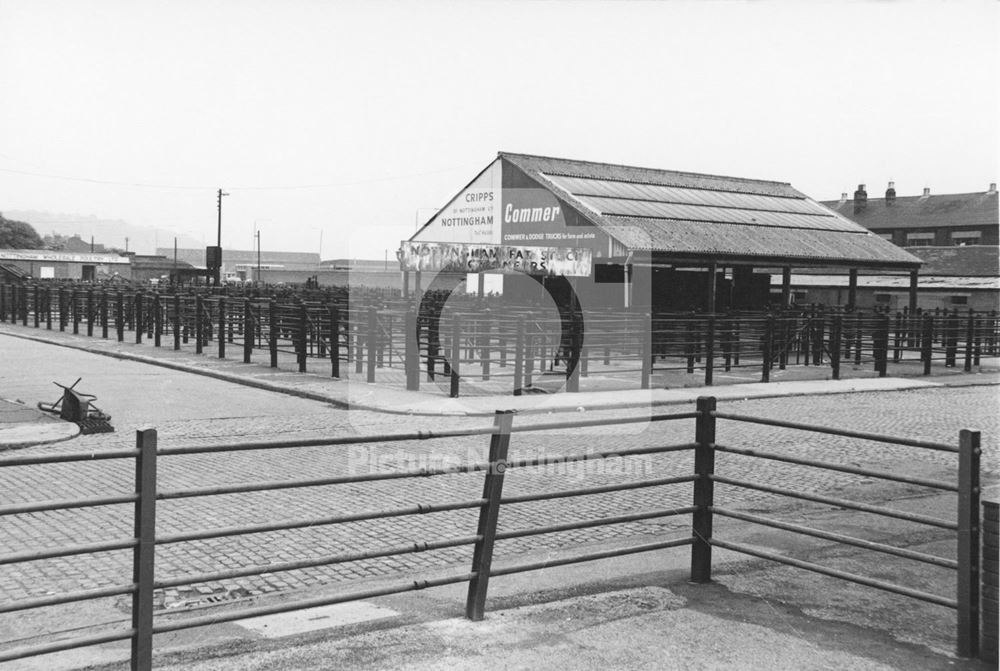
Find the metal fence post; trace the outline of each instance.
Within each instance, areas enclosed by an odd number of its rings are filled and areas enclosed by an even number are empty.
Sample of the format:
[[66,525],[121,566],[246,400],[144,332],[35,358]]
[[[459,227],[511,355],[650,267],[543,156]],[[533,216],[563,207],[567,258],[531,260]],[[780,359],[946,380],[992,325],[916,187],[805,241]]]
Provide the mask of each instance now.
[[330,329],[329,333],[331,365],[331,376],[338,379],[340,375],[340,309],[334,306],[329,307],[330,315]]
[[974,657],[979,651],[979,608],[980,476],[980,431],[962,430],[959,435],[958,545],[957,549],[958,569],[957,592],[957,653],[963,657]]
[[842,315],[836,314],[832,320],[830,330],[830,354],[832,374],[832,379],[839,380],[841,372],[842,340],[843,319]]
[[933,342],[934,320],[931,315],[925,313],[922,324],[923,327],[921,339],[921,355],[924,365],[924,375],[930,375],[933,352]]
[[643,323],[641,323],[641,379],[640,381],[642,389],[649,389],[652,370],[652,319],[650,314],[646,313],[643,317]]
[[272,298],[269,302],[269,340],[270,368],[278,368],[278,309],[276,300]]
[[973,312],[970,308],[968,315],[966,333],[966,339],[964,357],[964,372],[971,372],[972,368],[974,340],[975,331],[974,328],[974,317]]
[[[116,295],[116,304],[115,308],[116,312],[116,334],[118,342],[124,342],[124,330],[125,326],[124,321],[124,297],[123,293],[119,291]],[[62,329],[62,318],[61,321],[61,331]]]
[[711,387],[713,384],[716,329],[716,321],[714,315],[708,315],[706,326],[707,326],[705,340],[705,373],[704,384]]
[[514,367],[514,381],[513,396],[521,396],[523,392],[523,386],[525,350],[525,321],[523,316],[519,316],[516,323]]
[[[92,337],[94,333],[94,312],[95,314],[94,305],[94,293],[91,287],[87,292],[86,314],[87,318],[87,336]],[[38,317],[36,311],[36,318],[35,322],[37,328],[38,322]]]
[[375,383],[376,359],[376,353],[378,346],[377,340],[378,318],[377,308],[373,307],[368,307],[367,362],[367,382],[371,383]]
[[[76,289],[72,289],[70,293],[71,309],[71,318],[73,329],[73,334],[79,334],[80,319],[78,294]],[[24,325],[27,325],[27,294],[25,293],[25,299]],[[27,292],[27,287],[25,287],[25,292]]]
[[153,615],[154,611],[153,590],[155,574],[155,540],[157,465],[156,461],[157,433],[155,429],[143,429],[136,432],[136,443],[139,454],[136,459],[135,486],[137,498],[134,509],[134,536],[137,541],[133,554],[133,582],[135,586],[132,601],[132,627],[134,631],[131,641],[131,671],[149,671],[152,667]]
[[712,397],[698,397],[696,406],[699,414],[696,422],[695,473],[697,477],[693,484],[693,505],[697,508],[692,516],[691,582],[706,583],[711,581],[711,571],[713,514],[711,508],[714,504],[714,483],[711,477],[714,472],[716,429],[716,419],[713,414],[716,408],[716,399]]
[[195,336],[196,354],[202,354],[203,350],[203,333],[204,329],[203,322],[203,299],[200,294],[195,296]]
[[[143,305],[143,292],[136,292],[134,303],[135,315],[134,327],[135,331],[135,340],[136,344],[141,344],[142,340],[143,330],[145,325]],[[74,329],[76,328],[76,324],[74,324]]]
[[889,352],[889,343],[890,319],[888,315],[882,315],[878,319],[875,331],[873,335],[873,346],[875,357],[875,370],[879,373],[879,377],[884,377],[887,375]]
[[[109,316],[107,291],[102,289],[100,301],[100,317],[102,328],[102,339],[108,339],[108,326]],[[49,309],[49,328],[51,328],[51,309]]]
[[162,343],[161,342],[163,329],[162,316],[162,307],[159,293],[154,291],[153,298],[153,317],[154,339],[154,347],[160,347]]
[[491,567],[493,551],[507,459],[513,415],[513,411],[497,411],[494,424],[495,432],[492,436],[489,449],[489,469],[484,479],[483,497],[484,501],[480,508],[477,534],[479,538],[474,547],[472,570],[474,576],[470,581],[466,604],[466,617],[473,621],[479,621],[483,619]]
[[762,364],[762,382],[769,382],[771,365],[773,333],[774,327],[774,318],[772,314],[768,314],[765,321],[765,327],[761,342]]
[[449,396],[456,399],[459,395],[460,373],[461,341],[461,320],[457,313],[452,316],[452,332],[449,377],[450,383]]
[[405,314],[404,324],[405,362],[406,386],[407,390],[412,391],[419,390],[420,381],[419,356],[419,343],[417,329],[417,320],[415,311],[411,308]]
[[218,335],[217,339],[218,345],[218,359],[225,359],[226,340],[227,342],[226,325],[227,318],[226,311],[226,302],[224,296],[220,296],[218,302]]
[[180,295],[176,293],[173,296],[173,312],[174,316],[173,323],[173,350],[180,350],[181,340],[181,304]]
[[243,363],[251,363],[254,338],[255,333],[253,316],[250,298],[244,298],[243,321],[242,331],[243,343]]

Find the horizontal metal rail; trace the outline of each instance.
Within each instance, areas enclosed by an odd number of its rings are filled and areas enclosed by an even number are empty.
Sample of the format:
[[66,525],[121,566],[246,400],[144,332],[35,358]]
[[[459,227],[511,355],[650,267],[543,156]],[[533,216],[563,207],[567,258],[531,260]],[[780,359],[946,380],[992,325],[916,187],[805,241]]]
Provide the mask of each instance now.
[[730,447],[716,444],[715,450],[722,452],[783,462],[872,477],[886,480],[955,492],[959,490],[957,485],[939,481],[902,476],[861,468],[841,465],[829,462],[793,457],[782,454],[750,449]]
[[128,585],[116,586],[73,592],[69,592],[55,596],[50,596],[5,603],[0,603],[0,613],[4,613],[51,606],[112,596],[135,593],[136,589],[135,583]]
[[346,476],[309,480],[281,481],[268,481],[239,485],[158,492],[156,498],[163,500],[230,494],[324,486],[420,477],[426,477],[483,471],[490,468],[489,461],[447,468],[433,469],[428,468],[415,470],[385,473],[378,473],[356,476]]
[[196,574],[167,579],[154,582],[154,588],[168,588],[199,583],[272,573],[282,572],[375,558],[402,555],[474,544],[483,538],[478,535],[426,542],[413,542],[406,545],[397,546],[368,551],[337,555],[330,555],[297,561],[245,567],[221,572]]
[[598,460],[619,456],[633,456],[647,454],[663,453],[692,450],[698,444],[692,443],[668,446],[657,446],[614,451],[587,453],[579,455],[558,455],[550,457],[541,457],[532,459],[512,460],[507,461],[508,467],[527,467],[547,465],[566,462]]
[[130,450],[100,451],[81,453],[67,453],[51,455],[7,457],[0,460],[0,467],[34,465],[75,462],[121,459],[135,459],[139,454],[139,450],[131,449]]
[[835,533],[783,522],[721,507],[711,506],[711,512],[728,517],[801,534],[888,554],[950,569],[958,569],[958,561],[937,556]]
[[608,525],[691,513],[698,509],[693,506],[654,510],[609,517],[597,518],[576,522],[502,532],[497,532],[494,538],[498,540],[531,536],[577,529],[590,528]]
[[158,448],[157,452],[158,456],[186,455],[259,450],[362,444],[430,440],[481,435],[491,435],[496,432],[493,426],[443,431],[421,431],[408,433],[314,439],[291,441],[253,442],[221,445],[183,446]]
[[547,559],[542,561],[493,569],[489,572],[492,577],[542,569],[570,564],[616,557],[688,545],[693,544],[693,538],[686,537],[684,538],[610,550],[554,559]]
[[413,581],[400,585],[345,594],[333,597],[321,597],[234,611],[214,613],[211,615],[154,625],[152,629],[154,634],[165,633],[220,623],[311,608],[379,597],[468,581],[475,577],[474,571],[429,580]]
[[0,565],[4,565],[46,559],[127,549],[135,548],[139,542],[134,538],[117,541],[75,545],[58,548],[34,550],[4,555],[0,555]]
[[830,505],[860,511],[951,530],[958,530],[958,524],[930,517],[882,507],[872,506],[838,498],[807,494],[716,475],[710,475],[710,479],[719,483],[742,487]]
[[81,508],[134,503],[138,498],[135,493],[121,496],[86,499],[64,500],[52,500],[0,506],[0,516],[60,510],[65,510]]
[[697,418],[699,414],[695,411],[678,413],[641,416],[633,416],[605,419],[581,420],[569,422],[538,423],[515,426],[511,427],[511,433],[535,432],[571,428],[597,427],[641,423],[689,419]]
[[509,504],[520,503],[596,494],[606,493],[689,482],[696,480],[698,476],[690,475],[666,478],[587,488],[514,496],[505,496],[500,499],[500,504]]
[[411,507],[379,511],[364,512],[346,515],[301,519],[265,524],[209,529],[177,534],[167,534],[156,537],[157,545],[249,534],[305,528],[378,519],[385,519],[410,515],[478,508],[486,503],[485,498],[470,501],[440,504],[419,504]]
[[48,644],[28,647],[23,647],[0,651],[0,662],[10,661],[37,656],[124,640],[132,638],[136,632],[135,628],[115,632],[68,639]]
[[712,416],[717,418],[800,430],[862,439],[871,441],[895,444],[955,453],[959,452],[958,448],[950,444],[914,440],[871,433],[850,431],[800,423],[756,417],[738,414],[713,411]]
[[743,544],[729,542],[713,538],[708,540],[711,545],[737,552],[750,555],[852,582],[942,606],[954,609],[959,608],[956,600],[951,599],[890,583],[873,579],[843,571],[757,549]]

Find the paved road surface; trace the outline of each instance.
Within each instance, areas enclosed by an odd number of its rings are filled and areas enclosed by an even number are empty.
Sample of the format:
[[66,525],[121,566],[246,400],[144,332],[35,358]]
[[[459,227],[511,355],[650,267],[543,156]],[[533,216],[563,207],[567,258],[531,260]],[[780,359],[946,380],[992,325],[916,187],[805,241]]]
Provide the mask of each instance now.
[[[98,395],[100,408],[111,414],[117,433],[81,437],[61,444],[31,449],[46,453],[131,447],[137,427],[156,426],[161,446],[307,438],[484,425],[484,419],[420,418],[353,411],[171,370],[13,338],[3,338],[5,364],[0,370],[0,395],[30,403],[59,397],[53,380],[68,384],[81,376],[80,390]],[[978,428],[985,434],[984,478],[996,480],[996,387],[972,387],[748,401],[727,406],[740,412],[952,443],[962,427]],[[380,483],[165,501],[158,504],[158,534],[409,506],[480,497],[481,474]],[[157,549],[157,578],[315,557],[475,532],[475,512],[469,510],[166,545]],[[159,466],[161,491],[253,481],[286,480],[446,463],[485,457],[487,439],[479,438],[346,448],[316,447],[290,450],[163,458]],[[160,596],[164,608],[216,598],[267,593],[469,561],[471,549],[466,547],[166,589]],[[912,450],[827,436],[804,435],[755,425],[728,426],[720,423],[719,441],[793,450],[798,455],[936,478],[954,477],[954,456],[932,452],[915,461]],[[34,500],[86,497],[131,491],[131,462],[116,461],[0,470],[0,505]],[[128,551],[0,566],[0,599],[9,600],[120,583],[132,566]],[[131,512],[124,505],[8,518],[0,526],[0,544],[7,552],[131,536]],[[690,504],[690,486],[672,486],[508,506],[501,517],[501,531]],[[504,494],[513,495],[691,473],[691,458],[674,454],[509,472]],[[515,435],[511,457],[575,453],[618,447],[691,442],[694,423],[686,420],[662,424]],[[677,536],[689,533],[681,519],[660,519],[499,542],[497,558],[544,557],[573,543],[606,543],[640,535]],[[774,484],[794,483],[802,491],[833,492],[846,488],[874,500],[886,494],[870,480],[735,457],[720,458],[718,469]],[[718,502],[751,510],[786,505],[765,493],[720,488]]]

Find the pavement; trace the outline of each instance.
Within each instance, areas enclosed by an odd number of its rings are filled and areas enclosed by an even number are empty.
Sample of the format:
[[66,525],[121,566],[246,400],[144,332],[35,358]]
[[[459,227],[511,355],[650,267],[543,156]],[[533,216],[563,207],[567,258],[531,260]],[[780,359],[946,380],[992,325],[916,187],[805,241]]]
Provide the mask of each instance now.
[[[700,586],[687,582],[689,553],[681,547],[492,578],[485,620],[474,623],[463,618],[464,583],[157,635],[154,668],[175,671],[224,671],[240,669],[666,669],[991,669],[997,665],[954,655],[955,611],[715,548],[713,583]],[[775,382],[533,395],[448,398],[437,389],[409,393],[395,384],[343,383],[318,374],[302,374],[141,345],[115,343],[0,324],[0,333],[167,367],[345,407],[418,415],[488,415],[500,408],[532,413],[656,407],[691,403],[700,395],[740,399],[1000,384],[1000,371],[992,360],[971,374],[943,368],[930,377],[779,379]],[[869,573],[931,593],[953,594],[954,578],[948,571],[882,554],[874,566],[869,552],[719,518],[714,536],[846,571]],[[920,531],[894,520],[873,520],[841,510],[803,504],[768,512],[782,520],[948,557],[955,553],[947,532]],[[78,428],[33,408],[30,398],[0,400],[0,450],[71,439]],[[128,669],[127,641],[0,664],[0,669]],[[953,516],[954,496],[915,494],[913,488],[879,489],[879,499],[861,485],[857,491],[837,494],[943,518]],[[195,607],[163,616],[163,621],[294,600],[334,598],[336,585]],[[388,584],[384,578],[357,581],[357,590],[376,590]],[[121,610],[88,613],[92,621],[115,616],[127,626]],[[548,552],[544,559],[558,562],[564,552]],[[90,634],[86,626],[66,636]]]

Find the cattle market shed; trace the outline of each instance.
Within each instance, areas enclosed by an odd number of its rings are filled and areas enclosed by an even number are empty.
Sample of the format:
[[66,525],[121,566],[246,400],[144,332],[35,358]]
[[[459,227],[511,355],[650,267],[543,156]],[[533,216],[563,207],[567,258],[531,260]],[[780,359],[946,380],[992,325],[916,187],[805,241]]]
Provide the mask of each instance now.
[[656,311],[687,310],[759,310],[770,301],[771,274],[782,274],[782,302],[788,304],[792,268],[834,268],[848,276],[849,305],[853,305],[859,270],[908,274],[910,301],[914,305],[921,260],[784,183],[502,152],[402,246],[399,255],[407,290],[413,272],[417,291],[428,276],[504,273],[504,294],[523,286],[525,276],[543,284],[558,302],[565,292],[573,292],[584,302],[596,306],[648,305]]

